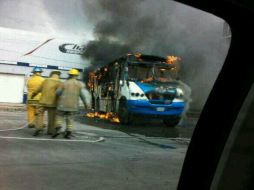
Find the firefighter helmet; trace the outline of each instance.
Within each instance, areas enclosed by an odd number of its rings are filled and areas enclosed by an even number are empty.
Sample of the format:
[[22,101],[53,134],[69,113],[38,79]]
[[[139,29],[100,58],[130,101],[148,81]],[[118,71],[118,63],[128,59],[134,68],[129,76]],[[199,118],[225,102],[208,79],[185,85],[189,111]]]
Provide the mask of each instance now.
[[70,69],[68,73],[70,75],[75,75],[75,76],[79,75],[79,71],[76,69]]
[[32,73],[42,73],[43,72],[41,68],[36,66],[36,67],[33,68]]

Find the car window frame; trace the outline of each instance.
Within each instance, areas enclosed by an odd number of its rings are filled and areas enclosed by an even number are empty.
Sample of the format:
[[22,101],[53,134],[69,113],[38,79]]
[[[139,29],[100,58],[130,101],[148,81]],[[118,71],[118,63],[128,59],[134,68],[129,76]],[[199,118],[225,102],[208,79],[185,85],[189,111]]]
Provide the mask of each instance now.
[[249,27],[252,25],[253,11],[230,1],[205,1],[199,0],[195,1],[185,0],[178,0],[176,1],[202,10],[215,15],[223,19],[229,24],[232,33],[231,44],[226,59],[217,79],[204,107],[194,131],[186,155],[178,184],[178,190],[193,189],[210,189],[215,173],[229,135],[242,105],[253,83],[254,69],[254,65],[252,64],[251,56],[243,56],[246,55],[252,55],[251,51],[246,44],[247,41],[250,45],[253,40],[253,27]]

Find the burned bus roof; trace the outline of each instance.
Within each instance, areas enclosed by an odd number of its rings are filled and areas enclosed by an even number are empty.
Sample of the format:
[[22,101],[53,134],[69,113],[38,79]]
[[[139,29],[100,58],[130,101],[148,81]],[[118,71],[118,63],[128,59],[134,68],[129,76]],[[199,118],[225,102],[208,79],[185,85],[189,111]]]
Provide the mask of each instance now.
[[132,54],[131,55],[127,55],[128,58],[134,61],[134,60],[138,61],[151,62],[165,62],[166,60],[165,58],[157,56],[149,55],[140,54],[139,56],[136,56]]
[[118,58],[111,62],[111,63],[119,60],[126,59],[136,61],[134,60],[138,61],[143,60],[145,62],[165,62],[166,60],[166,58],[158,56],[151,55],[141,54],[129,54],[122,56]]
[[129,63],[134,64],[144,64],[148,65],[151,64],[155,64],[159,66],[175,67],[173,66],[175,65],[170,64],[167,62],[167,58],[162,57],[158,56],[142,54],[136,53],[138,54],[129,54],[122,56],[107,64],[102,66],[99,68],[97,68],[95,72],[100,72],[105,69],[107,70],[108,67],[116,62],[120,61],[121,60],[127,60]]
[[171,68],[169,67],[174,67],[174,65],[170,64],[167,63],[166,58],[161,57],[157,56],[149,55],[141,55],[137,56],[133,55],[129,55],[127,59],[129,64],[136,64],[151,65],[156,64],[158,66],[167,67]]

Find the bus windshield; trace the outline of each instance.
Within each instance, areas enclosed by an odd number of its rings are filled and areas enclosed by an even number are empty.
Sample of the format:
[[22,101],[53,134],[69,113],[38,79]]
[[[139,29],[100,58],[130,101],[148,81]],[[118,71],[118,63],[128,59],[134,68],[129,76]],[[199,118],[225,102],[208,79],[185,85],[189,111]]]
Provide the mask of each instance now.
[[147,82],[152,82],[156,81],[161,82],[170,82],[174,80],[175,80],[176,76],[175,69],[174,67],[170,67],[166,65],[156,64],[145,64],[141,63],[143,64],[129,64],[128,67],[128,79],[132,81],[137,81],[146,83]]

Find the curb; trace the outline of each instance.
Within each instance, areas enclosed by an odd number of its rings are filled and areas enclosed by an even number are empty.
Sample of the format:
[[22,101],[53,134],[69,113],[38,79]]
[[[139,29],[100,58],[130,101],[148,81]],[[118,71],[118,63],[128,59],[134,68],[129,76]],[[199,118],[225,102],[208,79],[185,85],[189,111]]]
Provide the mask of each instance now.
[[0,102],[0,111],[14,111],[12,112],[17,111],[26,111],[26,105],[24,104],[1,104]]

